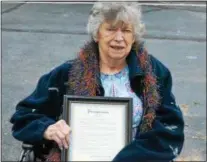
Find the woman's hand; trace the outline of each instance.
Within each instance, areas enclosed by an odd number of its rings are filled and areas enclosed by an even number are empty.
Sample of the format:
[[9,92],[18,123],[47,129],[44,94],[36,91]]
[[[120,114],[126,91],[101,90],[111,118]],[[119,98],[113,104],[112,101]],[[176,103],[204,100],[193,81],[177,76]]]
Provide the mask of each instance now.
[[64,147],[66,150],[69,146],[69,136],[71,132],[71,128],[68,126],[64,120],[60,120],[58,121],[54,124],[49,126],[48,127],[45,131],[44,134],[44,138],[48,140],[54,140],[58,145],[61,150]]

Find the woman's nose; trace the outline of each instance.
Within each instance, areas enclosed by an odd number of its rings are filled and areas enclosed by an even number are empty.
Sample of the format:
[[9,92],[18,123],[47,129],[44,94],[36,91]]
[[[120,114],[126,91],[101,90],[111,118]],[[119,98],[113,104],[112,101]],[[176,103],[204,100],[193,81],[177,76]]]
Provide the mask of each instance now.
[[124,40],[124,36],[123,32],[119,29],[118,29],[115,34],[114,40],[115,39],[116,41],[120,41]]

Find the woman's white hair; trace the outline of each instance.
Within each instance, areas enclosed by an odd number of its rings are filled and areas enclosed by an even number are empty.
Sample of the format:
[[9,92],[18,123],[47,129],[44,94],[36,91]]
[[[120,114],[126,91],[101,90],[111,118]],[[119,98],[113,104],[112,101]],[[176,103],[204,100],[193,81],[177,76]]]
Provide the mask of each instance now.
[[88,20],[87,29],[88,34],[92,36],[94,40],[96,40],[98,31],[101,24],[105,21],[111,20],[115,22],[122,21],[126,23],[130,23],[133,25],[135,34],[135,40],[139,42],[143,35],[145,31],[145,26],[142,22],[141,17],[141,8],[138,2],[119,2],[121,1],[113,2],[102,2],[96,1],[98,2],[95,2],[91,10],[91,12]]

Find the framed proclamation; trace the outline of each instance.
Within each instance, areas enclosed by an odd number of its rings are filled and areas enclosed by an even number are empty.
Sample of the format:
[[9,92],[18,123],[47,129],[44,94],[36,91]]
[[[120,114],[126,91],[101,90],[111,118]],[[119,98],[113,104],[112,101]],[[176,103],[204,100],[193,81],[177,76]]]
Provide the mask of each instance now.
[[63,118],[70,127],[71,127],[72,131],[70,135],[70,144],[69,149],[63,149],[61,153],[61,161],[112,161],[118,152],[132,140],[132,98],[102,97],[87,97],[73,96],[65,95],[64,98],[63,114]]

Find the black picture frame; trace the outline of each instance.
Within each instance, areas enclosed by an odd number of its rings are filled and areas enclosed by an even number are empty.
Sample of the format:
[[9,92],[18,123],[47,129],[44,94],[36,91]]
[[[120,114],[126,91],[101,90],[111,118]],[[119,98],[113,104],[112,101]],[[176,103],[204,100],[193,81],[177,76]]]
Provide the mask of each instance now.
[[[120,97],[106,97],[100,96],[92,97],[78,96],[64,95],[63,111],[62,116],[62,120],[63,118],[70,127],[71,121],[70,122],[71,116],[71,109],[73,109],[71,105],[73,104],[71,103],[90,104],[102,104],[107,105],[105,104],[111,105],[115,105],[113,104],[121,105],[119,104],[125,105],[126,110],[125,111],[125,120],[126,118],[125,124],[125,128],[127,131],[125,135],[125,145],[126,145],[132,141],[132,117],[133,109],[132,107],[133,103],[132,98]],[[61,152],[61,161],[69,161],[69,149],[63,149]],[[74,136],[73,138],[75,138]],[[84,159],[83,160],[84,162]]]

